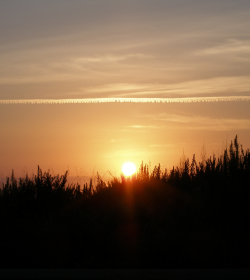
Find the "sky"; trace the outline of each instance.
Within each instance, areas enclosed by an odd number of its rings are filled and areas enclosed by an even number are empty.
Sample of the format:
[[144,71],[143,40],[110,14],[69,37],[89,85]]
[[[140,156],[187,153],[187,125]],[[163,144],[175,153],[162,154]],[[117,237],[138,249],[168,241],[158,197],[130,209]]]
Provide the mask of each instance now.
[[38,165],[45,171],[49,169],[57,174],[68,170],[71,176],[92,176],[98,171],[105,180],[109,175],[120,176],[122,163],[130,160],[138,166],[143,162],[153,167],[160,163],[163,168],[170,168],[174,165],[178,165],[183,154],[191,159],[194,153],[199,162],[201,151],[205,146],[207,156],[220,154],[236,135],[244,148],[250,148],[250,5],[248,0],[224,0],[218,1],[178,0],[172,1],[150,0],[94,0],[90,1],[48,0],[1,0],[0,8],[0,177],[9,176],[13,168],[18,177],[27,172],[30,176],[35,173]]

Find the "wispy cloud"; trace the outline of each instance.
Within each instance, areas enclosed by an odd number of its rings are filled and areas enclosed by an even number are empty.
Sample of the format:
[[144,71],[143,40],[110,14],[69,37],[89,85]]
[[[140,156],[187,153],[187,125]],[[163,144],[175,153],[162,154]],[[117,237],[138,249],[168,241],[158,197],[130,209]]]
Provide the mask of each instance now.
[[83,89],[84,93],[88,93],[95,94],[104,93],[110,97],[136,97],[147,96],[168,97],[181,96],[204,95],[215,95],[219,96],[226,93],[230,96],[230,92],[235,94],[245,92],[249,92],[250,86],[250,80],[248,76],[240,76],[238,77],[221,77],[206,79],[199,79],[190,81],[174,83],[159,84],[135,83],[121,83],[104,85],[93,87]]
[[204,102],[209,102],[242,101],[250,101],[250,96],[230,96],[226,97],[203,97],[181,98],[96,98],[74,99],[26,99],[0,100],[0,104],[57,104],[71,104],[92,103],[117,103],[121,102],[136,103],[181,103]]
[[137,156],[142,156],[147,153],[146,152],[146,151],[130,150],[127,149],[123,150],[119,150],[113,153],[105,154],[104,157],[111,158],[115,158],[119,157],[124,158],[133,158]]
[[[179,5],[178,1],[112,1],[108,4],[98,0],[96,1],[75,1],[69,5],[64,1],[46,4],[38,1],[33,5],[17,3],[13,5],[6,1],[2,4],[0,12],[0,24],[6,27],[0,31],[1,38],[0,53],[0,91],[1,99],[20,99],[28,96],[32,98],[57,98],[63,88],[65,98],[90,97],[168,97],[201,95],[206,96],[245,95],[241,92],[249,92],[250,84],[248,63],[250,58],[249,23],[249,4],[244,1],[226,1],[222,3],[218,1],[188,1]],[[237,64],[234,63],[237,56]]]
[[250,130],[250,119],[223,118],[202,117],[200,116],[190,116],[174,114],[169,114],[163,113],[158,115],[146,116],[153,120],[166,122],[168,125],[172,125],[176,127],[180,126],[182,129],[186,129],[191,130],[189,129],[202,130],[223,131],[238,130]]
[[93,62],[100,63],[115,62],[124,60],[132,58],[136,58],[141,59],[145,58],[152,57],[151,55],[147,55],[138,53],[134,54],[119,55],[111,54],[106,54],[93,56],[79,57],[74,60],[77,63],[84,63]]
[[162,148],[160,147],[165,147],[172,148],[176,146],[175,144],[152,144],[148,146],[151,147],[155,147],[153,148],[157,147]]
[[121,102],[136,103],[181,103],[204,102],[222,102],[245,101],[250,101],[250,96],[220,96],[218,97],[202,97],[180,98],[96,98],[74,99],[26,99],[0,100],[0,104],[4,105],[5,104],[66,104],[97,103],[117,103]]
[[223,44],[220,44],[214,47],[204,49],[196,52],[195,54],[198,55],[215,55],[220,54],[218,55],[225,54],[233,54],[246,53],[250,54],[250,41],[248,40],[231,39],[229,40]]
[[126,127],[133,128],[140,128],[138,129],[143,128],[160,128],[156,126],[151,126],[137,125],[130,125],[132,126],[128,126]]
[[[94,87],[90,87],[86,89],[85,88],[85,92],[96,93],[111,93],[115,92],[116,94],[122,92],[127,92],[127,91],[131,92],[136,92],[136,91],[145,89],[145,85],[138,84],[122,83],[117,83],[115,84],[111,84]],[[121,95],[120,93],[119,95]]]
[[126,140],[117,138],[113,138],[109,141],[112,143],[116,143],[123,142]]

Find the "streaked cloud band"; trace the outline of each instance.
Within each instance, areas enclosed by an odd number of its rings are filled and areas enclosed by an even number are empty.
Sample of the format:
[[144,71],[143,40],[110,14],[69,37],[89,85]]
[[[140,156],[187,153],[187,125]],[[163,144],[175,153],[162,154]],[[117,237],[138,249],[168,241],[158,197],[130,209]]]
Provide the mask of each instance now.
[[129,103],[182,103],[205,102],[219,102],[246,101],[250,101],[250,96],[230,96],[226,97],[200,97],[178,98],[97,98],[75,99],[22,99],[4,100],[0,100],[0,104],[71,104],[92,103],[118,103],[122,102]]

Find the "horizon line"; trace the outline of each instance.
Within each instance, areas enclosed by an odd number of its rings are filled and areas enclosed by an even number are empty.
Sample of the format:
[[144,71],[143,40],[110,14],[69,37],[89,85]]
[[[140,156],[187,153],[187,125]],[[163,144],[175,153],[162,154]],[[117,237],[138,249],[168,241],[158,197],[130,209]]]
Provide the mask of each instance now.
[[250,96],[219,96],[217,97],[194,97],[172,98],[93,98],[71,99],[12,99],[0,100],[0,105],[11,104],[80,104],[85,103],[83,104],[94,103],[183,103],[206,102],[225,102],[230,101],[228,102],[237,101],[250,101]]

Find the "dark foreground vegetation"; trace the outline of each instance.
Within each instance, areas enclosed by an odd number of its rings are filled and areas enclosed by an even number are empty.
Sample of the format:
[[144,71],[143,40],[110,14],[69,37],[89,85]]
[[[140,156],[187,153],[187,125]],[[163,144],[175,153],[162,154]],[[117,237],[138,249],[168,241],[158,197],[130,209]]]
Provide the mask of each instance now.
[[62,176],[53,176],[48,172],[43,173],[39,167],[36,176],[16,179],[13,172],[1,189],[0,196],[0,236],[1,268],[250,268],[250,262],[250,154],[249,150],[243,150],[236,137],[227,150],[219,158],[211,157],[202,162],[197,163],[194,156],[192,161],[185,160],[181,167],[176,167],[169,171],[161,171],[161,166],[156,166],[150,173],[147,165],[142,164],[137,174],[130,178],[121,177],[121,179],[114,178],[106,183],[97,174],[97,187],[93,189],[92,181],[82,186],[75,184],[67,185],[67,172]]

